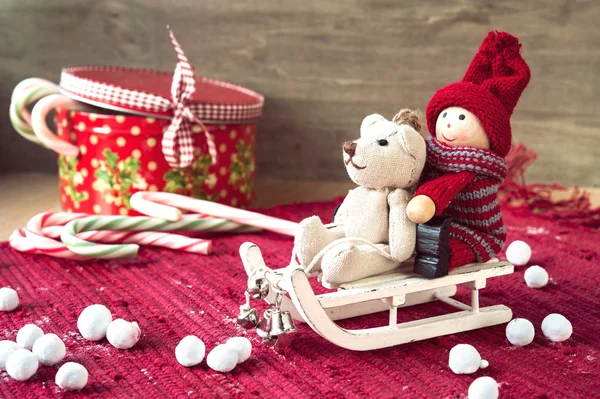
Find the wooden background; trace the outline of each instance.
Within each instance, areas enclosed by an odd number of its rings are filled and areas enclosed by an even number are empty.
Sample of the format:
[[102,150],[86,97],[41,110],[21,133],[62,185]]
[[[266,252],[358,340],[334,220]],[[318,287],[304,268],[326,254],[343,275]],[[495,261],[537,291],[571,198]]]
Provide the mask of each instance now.
[[173,70],[176,61],[164,25],[171,25],[198,73],[244,85],[263,93],[268,100],[259,128],[258,170],[261,178],[347,180],[341,160],[340,143],[356,137],[362,117],[376,111],[390,118],[396,109],[404,106],[423,109],[434,90],[461,77],[484,35],[491,29],[505,30],[518,36],[524,44],[523,53],[532,70],[532,80],[513,116],[514,137],[539,153],[539,159],[530,170],[529,179],[600,187],[597,159],[600,155],[599,111],[600,81],[600,1],[525,1],[517,0],[411,1],[235,0],[1,0],[0,5],[0,109],[4,110],[0,123],[0,173],[28,170],[55,171],[55,155],[19,138],[8,121],[9,96],[15,84],[26,77],[37,76],[57,81],[61,67],[70,64],[115,64]]

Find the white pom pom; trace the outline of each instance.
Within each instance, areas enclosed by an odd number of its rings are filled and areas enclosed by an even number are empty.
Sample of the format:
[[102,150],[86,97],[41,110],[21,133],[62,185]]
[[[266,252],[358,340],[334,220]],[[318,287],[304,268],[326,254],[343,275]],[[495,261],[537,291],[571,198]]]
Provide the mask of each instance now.
[[483,369],[487,368],[489,366],[489,362],[487,360],[483,360],[483,358],[481,361],[480,368]]
[[177,361],[182,365],[186,367],[191,367],[201,363],[205,356],[206,348],[202,340],[195,336],[190,335],[183,338],[177,346],[176,345],[175,353]]
[[497,382],[493,378],[485,376],[486,377],[480,377],[473,381],[468,390],[468,399],[497,399],[499,396],[499,391]]
[[508,323],[506,330],[506,336],[508,340],[512,345],[519,346],[525,346],[529,344],[533,341],[535,334],[534,326],[529,320],[521,318],[517,318]]
[[563,315],[557,314],[551,314],[546,316],[542,322],[542,326],[541,326],[543,334],[550,340],[554,342],[561,342],[569,339],[572,334],[573,330],[571,323]]
[[122,319],[116,319],[109,324],[106,332],[106,336],[110,344],[119,349],[128,349],[134,346],[138,342],[141,335],[141,330],[136,322],[129,322]]
[[472,346],[467,344],[458,344],[451,349],[449,355],[449,366],[455,374],[471,374],[477,371],[482,365],[489,364],[487,361],[481,359],[481,357],[477,350]]
[[66,356],[66,347],[62,340],[55,334],[49,333],[36,340],[31,351],[38,359],[41,364],[49,366],[52,366],[61,361]]
[[13,289],[8,287],[0,288],[0,311],[4,311],[7,312],[12,311],[18,307],[19,303],[19,298],[17,292]]
[[55,383],[61,388],[69,390],[80,390],[84,388],[88,381],[88,372],[86,368],[80,364],[72,362],[67,362],[60,367],[55,376]]
[[516,266],[522,266],[527,264],[531,258],[532,252],[531,247],[527,243],[523,241],[518,240],[513,242],[507,247],[506,254],[507,260],[511,263]]
[[18,349],[10,355],[6,364],[6,372],[14,379],[20,381],[25,381],[32,377],[36,372],[39,366],[39,363],[35,355],[33,355],[28,349]]
[[238,364],[244,362],[250,357],[252,349],[252,344],[247,338],[243,337],[233,337],[228,340],[225,345],[233,349],[237,352],[238,356]]
[[77,322],[77,326],[82,336],[87,340],[96,341],[100,340],[105,337],[107,328],[112,320],[112,315],[109,309],[100,304],[94,304],[85,308],[80,315]]
[[16,342],[7,340],[2,340],[0,343],[0,371],[6,369],[6,363],[11,354],[15,351],[21,348]]
[[238,360],[238,355],[236,351],[230,347],[226,345],[218,345],[208,354],[207,359],[207,363],[210,368],[216,371],[221,372],[228,372],[232,370],[236,367]]
[[21,347],[26,349],[31,350],[35,341],[44,335],[44,334],[41,328],[34,324],[27,324],[21,328],[18,332],[16,337],[16,341]]
[[531,288],[541,288],[547,285],[549,278],[547,271],[543,268],[537,265],[535,265],[530,267],[525,271],[524,276],[525,281],[527,285]]

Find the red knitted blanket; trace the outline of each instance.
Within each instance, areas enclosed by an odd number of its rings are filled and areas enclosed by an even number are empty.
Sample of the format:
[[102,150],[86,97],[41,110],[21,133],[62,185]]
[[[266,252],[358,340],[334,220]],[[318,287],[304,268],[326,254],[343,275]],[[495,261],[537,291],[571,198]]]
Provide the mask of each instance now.
[[[277,267],[287,265],[293,240],[270,233],[221,237],[214,240],[214,254],[208,257],[144,248],[137,259],[106,261],[83,265],[75,262],[18,253],[0,243],[0,285],[16,287],[21,297],[21,307],[13,313],[0,313],[0,339],[14,339],[18,328],[27,323],[37,323],[44,331],[58,334],[67,344],[67,361],[81,362],[90,372],[90,382],[83,392],[66,395],[120,398],[139,397],[258,397],[277,398],[300,397],[333,398],[385,397],[464,398],[469,384],[479,376],[488,375],[499,381],[501,398],[592,398],[600,393],[600,289],[600,231],[574,226],[565,226],[533,215],[525,210],[508,210],[504,212],[509,240],[523,239],[533,247],[532,264],[540,264],[548,270],[552,282],[542,290],[529,289],[523,282],[523,267],[511,275],[489,280],[487,289],[482,290],[481,306],[503,303],[512,308],[515,316],[530,319],[537,329],[533,344],[523,348],[511,347],[505,338],[504,325],[365,353],[344,350],[326,341],[304,324],[299,324],[291,346],[279,353],[261,344],[253,331],[242,330],[234,323],[246,278],[236,250],[243,241],[253,241],[261,247],[268,264]],[[247,335],[254,344],[252,357],[229,374],[215,373],[204,364],[187,370],[175,361],[174,349],[179,340],[188,333],[198,335],[210,349],[232,336]],[[83,340],[77,331],[76,320],[81,309],[92,303],[105,303],[116,316],[139,322],[143,335],[137,346],[128,351],[117,350],[104,341],[94,343]],[[11,380],[4,372],[0,374],[0,398],[38,398],[63,397],[63,392],[53,383],[57,367],[41,367],[35,377],[24,383]],[[473,375],[454,375],[447,366],[448,351],[459,342],[473,344],[490,363],[490,367]],[[564,315],[573,323],[574,333],[570,340],[563,343],[550,343],[541,335],[540,325],[543,318],[553,311]],[[269,210],[269,214],[296,220],[316,213],[328,221],[337,202],[279,207]],[[399,314],[401,321],[436,315],[451,309],[442,302],[402,310]],[[380,314],[344,322],[342,326],[356,328],[386,323],[387,314]],[[468,300],[466,292],[460,292],[459,299]]]

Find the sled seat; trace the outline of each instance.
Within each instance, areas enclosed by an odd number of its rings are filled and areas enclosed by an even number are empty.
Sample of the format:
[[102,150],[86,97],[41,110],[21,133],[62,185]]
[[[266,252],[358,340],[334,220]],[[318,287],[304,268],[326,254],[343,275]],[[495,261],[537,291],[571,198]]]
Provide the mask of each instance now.
[[[487,278],[495,277],[509,274],[513,272],[514,266],[507,262],[492,262],[494,263],[475,264],[467,265],[453,270],[446,276],[433,279],[428,279],[415,274],[408,270],[400,270],[392,273],[366,278],[337,286],[338,291],[317,296],[321,305],[326,308],[384,298],[395,298],[395,302],[402,304],[402,299],[407,295],[426,291],[437,290],[456,285],[463,284],[474,290],[485,288]],[[464,306],[455,306],[465,310],[472,306],[462,304]],[[436,299],[445,300],[443,296],[437,294]],[[450,304],[456,305],[457,301],[452,299]]]
[[[491,262],[483,264],[473,264],[456,269],[446,276],[433,279],[428,279],[412,273],[400,271],[368,278],[340,285],[336,291],[314,296],[306,275],[300,267],[285,269],[284,286],[301,316],[316,332],[337,345],[352,350],[370,350],[506,323],[512,318],[512,311],[503,304],[479,308],[479,290],[486,287],[486,279],[512,273],[514,266],[507,262]],[[397,312],[399,308],[434,300],[442,301],[458,309],[459,311],[439,316],[398,323]],[[343,329],[332,321],[367,314],[383,310],[389,310],[389,324],[382,326],[357,330]],[[456,285],[466,285],[471,291],[471,304],[465,304],[451,297],[456,291]]]

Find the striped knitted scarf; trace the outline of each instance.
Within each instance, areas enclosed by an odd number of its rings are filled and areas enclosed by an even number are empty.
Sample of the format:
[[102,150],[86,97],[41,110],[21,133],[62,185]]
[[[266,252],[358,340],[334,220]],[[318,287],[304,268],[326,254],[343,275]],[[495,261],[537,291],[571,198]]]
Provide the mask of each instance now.
[[495,179],[500,183],[504,180],[507,174],[507,165],[504,159],[496,155],[489,150],[470,147],[453,147],[440,142],[436,138],[429,137],[427,140],[427,165],[443,173],[447,173],[467,171]]
[[474,253],[479,262],[484,262],[495,256],[503,247],[506,235],[497,194],[499,184],[503,181],[507,174],[507,165],[504,159],[487,150],[468,147],[451,147],[433,138],[427,138],[427,169],[424,178],[425,182],[419,190],[433,199],[436,204],[444,204],[440,210],[443,216],[452,217],[453,221],[450,232],[451,238],[466,243]]

